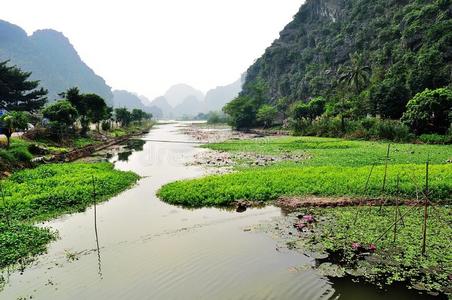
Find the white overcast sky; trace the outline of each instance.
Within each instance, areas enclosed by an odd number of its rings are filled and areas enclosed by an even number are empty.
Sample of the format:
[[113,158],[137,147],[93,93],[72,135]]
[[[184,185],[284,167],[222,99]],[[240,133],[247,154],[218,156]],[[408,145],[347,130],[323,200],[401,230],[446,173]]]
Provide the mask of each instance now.
[[0,18],[20,26],[30,34],[38,29],[51,28],[64,33],[75,47],[82,59],[114,89],[126,89],[153,98],[162,94],[173,84],[186,83],[205,92],[211,88],[233,82],[259,57],[296,13],[304,0],[97,0],[2,0]]

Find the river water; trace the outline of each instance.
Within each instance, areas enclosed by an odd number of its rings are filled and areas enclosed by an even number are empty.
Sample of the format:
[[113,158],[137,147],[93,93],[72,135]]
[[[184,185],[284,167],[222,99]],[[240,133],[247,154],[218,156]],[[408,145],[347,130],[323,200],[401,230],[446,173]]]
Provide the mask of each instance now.
[[[97,247],[92,208],[80,213],[65,216],[42,225],[58,230],[60,238],[49,245],[48,253],[38,257],[36,261],[22,272],[11,272],[0,299],[95,299],[337,299],[421,299],[416,293],[403,290],[380,291],[374,288],[345,281],[334,283],[312,271],[297,271],[298,266],[314,264],[314,260],[299,253],[281,249],[271,237],[265,234],[247,231],[252,226],[281,215],[281,209],[271,206],[259,209],[249,209],[242,213],[214,208],[192,209],[177,207],[162,202],[154,195],[159,187],[171,181],[202,176],[205,171],[199,167],[185,165],[194,155],[202,150],[192,144],[146,141],[141,150],[134,151],[125,157],[115,155],[111,158],[117,169],[134,171],[143,177],[135,186],[97,207],[97,220],[99,251]],[[158,125],[142,139],[154,140],[190,141],[190,137],[179,133],[181,124]]]

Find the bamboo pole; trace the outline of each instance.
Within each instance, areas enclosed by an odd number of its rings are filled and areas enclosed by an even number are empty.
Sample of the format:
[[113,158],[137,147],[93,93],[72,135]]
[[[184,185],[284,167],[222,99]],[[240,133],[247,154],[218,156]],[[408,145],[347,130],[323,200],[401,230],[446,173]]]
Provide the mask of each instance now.
[[387,151],[387,153],[385,163],[385,168],[383,181],[382,188],[382,193],[384,193],[385,189],[386,182],[387,176],[387,170],[389,157],[390,151],[390,145],[392,144],[388,144]]
[[394,218],[395,222],[394,227],[394,231],[393,242],[396,243],[397,237],[397,219],[399,215],[399,204],[398,200],[399,186],[400,177],[398,173],[397,178],[397,192],[395,202],[396,200],[395,215],[394,213],[395,217]]
[[[392,223],[377,239],[375,239],[373,243],[375,244],[377,242],[382,238],[392,229],[395,224],[396,223]],[[398,222],[405,216],[414,208],[420,208],[416,205],[419,205],[417,204],[411,207],[411,208],[406,210],[402,215],[397,218],[396,222]]]
[[101,259],[100,254],[100,250],[98,234],[97,223],[97,207],[96,194],[96,190],[95,179],[93,175],[92,176],[93,193],[94,215],[94,227],[95,233],[96,245],[98,260],[98,273],[101,278],[102,278]]
[[[363,195],[365,197],[367,194],[368,186],[373,170],[375,166],[375,163],[372,164],[372,165],[368,176],[366,182]],[[356,212],[354,220],[353,225],[355,225],[357,221],[359,213],[359,207]]]
[[425,190],[424,211],[424,219],[423,230],[422,251],[422,255],[425,255],[426,249],[427,228],[428,211],[429,197],[429,159],[427,159],[426,164],[426,172],[425,181],[426,179],[425,186]]
[[[391,144],[388,144],[386,157],[385,162],[384,176],[382,185],[381,194],[384,195],[385,187],[386,187],[387,173],[388,164],[390,152],[390,148]],[[386,200],[383,200],[380,205],[379,211],[380,213],[382,209],[384,204],[386,203]]]

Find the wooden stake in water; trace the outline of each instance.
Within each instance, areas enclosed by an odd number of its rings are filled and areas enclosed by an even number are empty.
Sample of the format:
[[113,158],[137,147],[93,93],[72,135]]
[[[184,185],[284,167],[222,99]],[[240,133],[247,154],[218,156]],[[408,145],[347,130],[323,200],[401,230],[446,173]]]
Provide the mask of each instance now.
[[422,251],[422,255],[425,255],[426,249],[427,226],[428,213],[429,195],[429,157],[426,162],[426,184],[425,191],[424,210],[424,217],[423,232]]
[[401,176],[397,175],[397,191],[396,200],[395,215],[394,222],[395,220],[394,229],[394,234],[393,241],[395,244],[397,237],[397,222],[399,214],[399,204],[398,200],[399,194],[399,185],[400,177]]
[[102,278],[101,262],[100,251],[99,240],[98,236],[97,221],[97,212],[96,193],[96,188],[94,176],[92,176],[93,193],[94,215],[94,226],[95,232],[96,244],[98,259],[98,273],[101,278]]
[[385,163],[385,168],[383,181],[382,188],[382,194],[385,190],[385,188],[387,176],[387,170],[389,157],[390,151],[390,144],[388,144],[387,153]]
[[[374,164],[372,164],[365,186],[363,196],[366,197],[367,195],[368,186],[373,170],[375,166],[375,162]],[[357,209],[354,220],[353,225],[355,225],[357,221],[359,213],[359,208],[357,208]]]

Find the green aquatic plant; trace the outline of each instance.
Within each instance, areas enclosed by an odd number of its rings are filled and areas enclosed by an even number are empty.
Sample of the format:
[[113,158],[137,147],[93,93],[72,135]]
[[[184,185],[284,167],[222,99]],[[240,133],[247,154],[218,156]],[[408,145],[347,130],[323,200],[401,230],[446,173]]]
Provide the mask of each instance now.
[[[429,215],[426,254],[422,255],[422,242],[423,212],[420,206],[407,206],[398,208],[391,205],[381,212],[376,208],[365,207],[321,208],[304,209],[291,215],[283,221],[290,224],[298,221],[297,214],[311,214],[319,221],[310,230],[297,233],[279,232],[278,235],[284,239],[290,238],[290,248],[302,251],[314,250],[327,253],[329,256],[320,260],[332,263],[345,269],[345,273],[354,276],[379,284],[390,284],[397,281],[406,282],[411,286],[420,289],[437,292],[450,292],[448,288],[450,281],[449,275],[452,271],[452,255],[450,251],[452,245],[451,210],[450,206],[429,206]],[[393,239],[393,230],[388,230],[393,223],[393,217],[397,209],[404,215],[403,223],[400,219],[396,240]],[[355,221],[356,210],[360,211],[360,217]],[[292,228],[289,226],[280,224],[278,228]]]
[[93,204],[92,195],[93,191],[92,182],[93,175],[96,179],[96,202],[102,202],[128,188],[138,180],[139,176],[131,172],[125,172],[114,169],[111,163],[69,163],[67,164],[58,164],[42,165],[34,169],[29,169],[16,172],[10,177],[2,182],[2,190],[4,199],[0,206],[0,216],[4,219],[0,219],[0,268],[23,261],[37,254],[45,252],[47,243],[55,238],[55,233],[48,229],[34,226],[34,222],[46,220],[67,213],[82,211]]
[[[385,170],[384,166],[376,166],[369,181],[367,189],[364,196],[364,187],[369,171],[369,167],[319,166],[321,167],[306,167],[298,168],[282,167],[254,168],[230,174],[208,176],[203,178],[173,182],[164,186],[159,190],[158,195],[162,200],[174,204],[185,205],[197,207],[204,206],[216,206],[227,205],[237,200],[264,201],[274,200],[282,196],[315,196],[336,197],[341,196],[358,197],[362,196],[371,197],[382,197],[382,186]],[[424,180],[425,166],[403,164],[399,165],[392,165],[388,169],[384,196],[390,197],[400,196],[407,199],[415,199]],[[430,185],[431,192],[430,197],[434,200],[450,200],[452,188],[452,165],[432,165],[430,169],[431,180]],[[397,189],[397,175],[400,175],[399,189]]]

